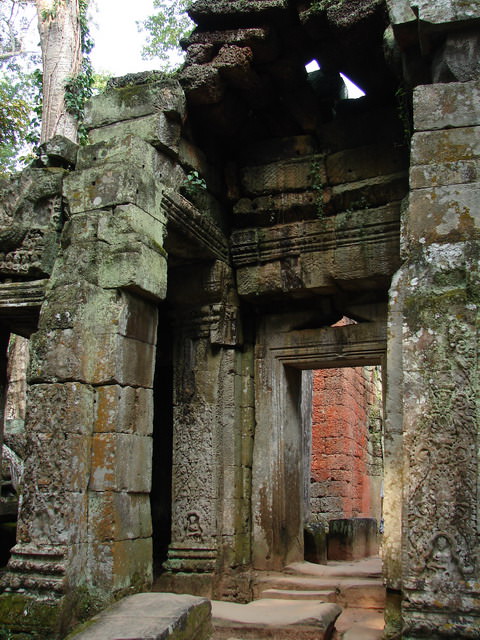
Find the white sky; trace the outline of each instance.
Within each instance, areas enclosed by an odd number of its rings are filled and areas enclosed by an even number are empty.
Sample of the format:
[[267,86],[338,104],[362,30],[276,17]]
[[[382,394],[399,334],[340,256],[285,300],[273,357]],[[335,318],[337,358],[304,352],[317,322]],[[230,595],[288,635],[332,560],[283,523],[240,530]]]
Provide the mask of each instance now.
[[92,3],[90,31],[95,42],[95,46],[91,53],[92,64],[97,72],[108,72],[116,76],[151,69],[158,69],[158,61],[153,60],[145,61],[141,59],[141,51],[147,34],[138,31],[136,23],[155,13],[152,0],[96,0]]

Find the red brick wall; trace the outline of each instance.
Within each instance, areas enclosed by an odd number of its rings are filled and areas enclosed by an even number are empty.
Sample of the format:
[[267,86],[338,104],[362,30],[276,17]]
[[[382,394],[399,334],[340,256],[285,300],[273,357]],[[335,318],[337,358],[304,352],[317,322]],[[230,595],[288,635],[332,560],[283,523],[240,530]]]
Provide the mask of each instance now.
[[372,444],[369,440],[369,426],[373,407],[379,405],[374,380],[375,372],[374,368],[343,368],[315,371],[313,386],[311,486],[311,511],[313,520],[358,517],[378,517],[377,509],[372,505],[373,492],[378,490],[378,482],[372,482]]

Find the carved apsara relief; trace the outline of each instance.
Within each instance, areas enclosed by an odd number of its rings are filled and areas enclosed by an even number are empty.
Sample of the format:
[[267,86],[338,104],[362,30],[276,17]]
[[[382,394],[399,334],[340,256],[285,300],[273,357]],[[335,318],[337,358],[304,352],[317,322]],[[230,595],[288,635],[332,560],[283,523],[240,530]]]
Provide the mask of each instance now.
[[423,413],[406,417],[406,423],[409,427],[407,437],[409,444],[408,547],[408,571],[410,575],[427,579],[433,590],[449,590],[475,573],[475,550],[477,539],[477,495],[478,471],[475,390],[477,385],[475,324],[461,323],[436,328],[438,339],[429,346],[428,361],[443,363],[444,368],[439,371],[426,369],[418,374],[417,383],[422,386],[423,397],[418,400]]

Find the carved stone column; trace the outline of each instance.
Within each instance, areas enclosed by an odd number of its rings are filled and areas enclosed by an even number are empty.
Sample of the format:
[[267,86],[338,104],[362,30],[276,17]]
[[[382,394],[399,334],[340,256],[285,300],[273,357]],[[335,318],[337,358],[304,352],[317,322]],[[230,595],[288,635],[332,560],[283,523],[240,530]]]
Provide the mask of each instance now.
[[63,634],[76,615],[76,606],[99,607],[117,593],[148,588],[152,579],[152,553],[150,503],[153,399],[152,395],[157,323],[156,301],[166,297],[166,255],[163,250],[164,218],[160,208],[160,190],[153,189],[162,160],[153,147],[134,136],[81,149],[76,170],[64,181],[64,194],[68,202],[70,217],[62,232],[62,251],[55,264],[40,315],[38,331],[31,336],[31,359],[29,368],[26,424],[27,452],[16,542],[4,581],[5,591],[0,600],[0,620],[14,629],[35,628],[46,634]]
[[225,562],[225,545],[235,555],[238,524],[233,522],[240,511],[238,500],[239,488],[242,484],[241,434],[237,426],[238,413],[243,405],[241,394],[236,392],[242,371],[237,351],[241,338],[239,331],[239,314],[230,267],[219,261],[201,267],[180,269],[173,275],[170,282],[173,300],[176,307],[174,359],[174,417],[173,453],[172,514],[172,538],[165,567],[171,572],[174,588],[178,589],[180,578],[196,592],[212,594],[213,572],[220,570]]
[[480,186],[474,166],[478,165],[480,130],[480,82],[468,82],[419,86],[414,93],[415,133],[412,140],[410,201],[404,227],[404,243],[407,259],[397,284],[403,295],[404,450],[405,505],[403,523],[403,591],[404,638],[480,638],[478,602],[480,596],[479,431],[479,304],[480,282],[479,266]]

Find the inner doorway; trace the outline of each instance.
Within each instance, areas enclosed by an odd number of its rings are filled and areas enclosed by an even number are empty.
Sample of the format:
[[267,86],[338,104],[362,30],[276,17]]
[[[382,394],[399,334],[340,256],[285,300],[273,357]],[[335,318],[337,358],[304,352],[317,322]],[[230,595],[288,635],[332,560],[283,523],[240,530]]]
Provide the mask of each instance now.
[[312,370],[352,367],[379,366],[384,363],[386,350],[386,322],[368,322],[343,326],[295,330],[281,325],[283,319],[272,317],[265,319],[259,331],[259,340],[263,348],[256,349],[259,356],[256,361],[256,394],[257,422],[252,473],[253,543],[254,566],[258,569],[281,569],[287,565],[304,559],[304,544],[303,535],[306,509],[305,468],[305,432],[312,427],[305,410]]
[[308,561],[322,564],[329,560],[357,560],[379,553],[379,534],[382,530],[383,454],[383,400],[381,367],[377,366],[332,368],[312,371],[312,392],[311,429],[304,432],[305,442],[304,558]]

